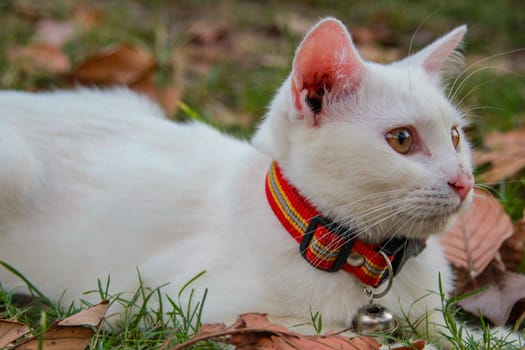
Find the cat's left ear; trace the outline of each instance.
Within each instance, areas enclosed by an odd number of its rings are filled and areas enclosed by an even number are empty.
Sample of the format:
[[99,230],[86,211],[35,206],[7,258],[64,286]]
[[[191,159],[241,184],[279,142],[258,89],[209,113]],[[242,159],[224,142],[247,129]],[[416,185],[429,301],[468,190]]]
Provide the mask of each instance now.
[[314,125],[319,124],[328,106],[349,96],[359,88],[364,74],[364,63],[354,46],[349,33],[344,25],[340,21],[333,18],[326,18],[320,22],[309,31],[298,48],[293,62],[292,83],[292,95],[293,105],[299,119],[306,119]]
[[440,38],[417,53],[404,59],[401,63],[406,63],[412,65],[419,65],[429,74],[438,78],[444,73],[453,72],[462,61],[462,55],[457,51],[461,46],[465,34],[467,30],[467,25],[463,25],[456,28],[447,34]]

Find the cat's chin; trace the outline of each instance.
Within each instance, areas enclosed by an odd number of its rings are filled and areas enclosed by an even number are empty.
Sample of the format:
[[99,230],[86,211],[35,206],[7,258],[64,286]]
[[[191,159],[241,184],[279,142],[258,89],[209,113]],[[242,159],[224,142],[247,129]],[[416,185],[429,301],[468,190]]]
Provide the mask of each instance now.
[[409,238],[426,238],[432,235],[441,234],[447,231],[452,227],[456,220],[470,205],[472,195],[469,195],[465,200],[461,201],[454,196],[450,197],[445,203],[429,203],[425,206],[423,205],[419,208],[406,213],[404,218],[397,219],[406,221],[404,225],[407,229],[406,232],[399,232]]
[[426,237],[433,235],[441,234],[448,230],[452,225],[455,220],[456,214],[451,216],[439,216],[428,218],[425,223],[427,225],[428,229],[426,233]]
[[423,228],[420,232],[411,232],[407,234],[408,237],[415,238],[427,238],[433,235],[437,235],[442,234],[446,232],[451,229],[454,224],[459,216],[468,208],[468,204],[462,203],[457,205],[457,207],[447,213],[441,213],[433,215],[428,216],[420,222],[419,226]]

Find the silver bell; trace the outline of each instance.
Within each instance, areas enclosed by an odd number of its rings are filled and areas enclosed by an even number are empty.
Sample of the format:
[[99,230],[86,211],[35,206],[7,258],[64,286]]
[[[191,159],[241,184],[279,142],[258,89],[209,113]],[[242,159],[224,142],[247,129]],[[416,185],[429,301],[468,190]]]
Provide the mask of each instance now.
[[356,332],[364,335],[381,334],[389,334],[395,332],[397,328],[397,322],[393,314],[392,314],[382,306],[374,303],[370,303],[359,310],[353,321],[353,327]]

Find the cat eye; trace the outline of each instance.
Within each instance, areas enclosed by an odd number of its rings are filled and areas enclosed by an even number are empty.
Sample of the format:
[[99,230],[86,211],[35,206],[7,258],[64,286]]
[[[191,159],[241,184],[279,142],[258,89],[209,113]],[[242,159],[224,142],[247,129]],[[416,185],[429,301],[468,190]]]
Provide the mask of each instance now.
[[390,146],[397,152],[401,154],[407,154],[412,148],[413,142],[414,140],[412,130],[406,127],[400,127],[402,128],[397,128],[390,131],[385,135],[385,137]]
[[457,149],[459,145],[460,141],[460,133],[458,129],[458,127],[453,127],[451,130],[451,137],[454,148]]

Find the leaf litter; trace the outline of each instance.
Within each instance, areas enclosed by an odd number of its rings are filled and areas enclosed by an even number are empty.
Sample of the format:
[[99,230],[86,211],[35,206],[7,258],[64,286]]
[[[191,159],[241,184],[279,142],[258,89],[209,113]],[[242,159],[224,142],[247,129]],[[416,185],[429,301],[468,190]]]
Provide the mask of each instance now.
[[[493,260],[483,272],[474,279],[470,279],[464,288],[464,293],[479,290],[478,292],[473,295],[458,301],[458,305],[464,310],[476,316],[482,316],[488,319],[494,324],[500,326],[507,324],[512,313],[518,316],[522,314],[525,309],[521,301],[525,301],[525,276],[520,274],[508,271],[497,260]],[[512,319],[510,323],[514,323],[518,319]]]
[[144,77],[156,67],[156,63],[153,57],[147,50],[128,44],[120,44],[103,50],[96,53],[92,56],[87,58],[80,64],[76,68],[72,74],[75,81],[84,84],[117,85],[128,85],[136,82]]
[[[454,268],[456,275],[456,284],[454,293],[460,297],[458,304],[464,310],[475,316],[482,316],[489,320],[496,325],[514,324],[518,320],[525,310],[525,275],[513,272],[523,263],[525,235],[523,231],[525,224],[524,218],[514,226],[499,201],[488,193],[476,189],[472,205],[458,220],[455,226],[440,238],[447,258]],[[461,298],[467,292],[470,296]]]
[[[17,322],[5,320],[0,320],[0,348],[8,347],[12,349],[27,350],[52,349],[55,350],[82,350],[86,348],[96,331],[100,326],[109,306],[109,302],[102,302],[76,314],[54,323],[48,328],[44,334],[38,334],[26,339],[23,337],[31,331],[24,325]],[[20,343],[16,344],[14,342],[19,339],[23,339]]]
[[475,164],[480,167],[485,166],[489,166],[488,170],[480,174],[480,181],[489,184],[495,184],[503,180],[511,178],[521,172],[525,167],[525,128],[506,132],[494,131],[484,136],[484,146],[482,149],[473,151],[473,159]]
[[[306,335],[292,331],[281,325],[271,323],[265,314],[257,313],[241,314],[232,325],[228,326],[222,323],[205,324],[200,329],[198,333],[188,341],[173,347],[169,347],[170,339],[158,350],[180,350],[185,349],[200,342],[210,340],[234,346],[237,350],[260,349],[290,350],[297,349],[311,349],[322,350],[326,349],[355,350],[376,350],[381,348],[380,343],[373,338],[365,336],[350,338],[340,333],[329,333],[325,335]],[[418,341],[408,346],[402,346],[394,349],[402,350],[409,349],[423,349],[426,342]]]
[[480,190],[475,190],[473,202],[469,208],[458,220],[454,227],[441,237],[441,242],[444,247],[447,258],[454,266],[468,270],[474,276],[479,274],[483,271],[498,252],[503,242],[513,234],[513,226],[511,220],[498,200],[488,193]]
[[25,324],[13,321],[4,320],[0,319],[0,348],[4,348],[16,340],[22,337],[30,332],[29,328]]

